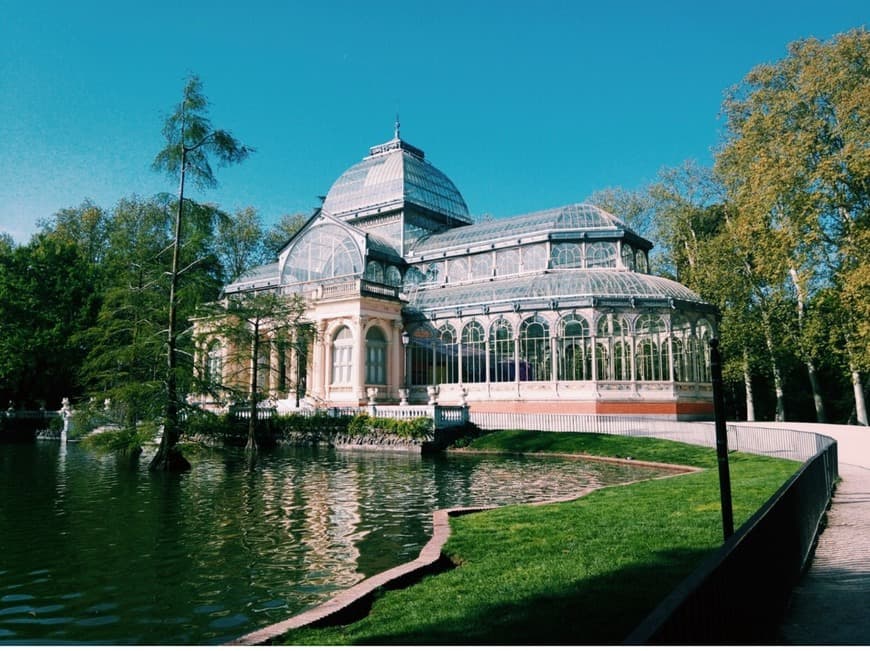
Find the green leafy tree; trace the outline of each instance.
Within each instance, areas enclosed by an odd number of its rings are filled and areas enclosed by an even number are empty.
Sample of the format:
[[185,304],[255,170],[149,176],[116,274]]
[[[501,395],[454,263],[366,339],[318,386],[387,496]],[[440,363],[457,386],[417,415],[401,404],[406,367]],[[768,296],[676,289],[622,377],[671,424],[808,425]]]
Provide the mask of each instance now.
[[142,420],[156,420],[160,415],[163,381],[162,372],[163,340],[161,335],[166,319],[166,284],[167,249],[171,240],[172,217],[170,207],[160,202],[130,198],[119,202],[106,222],[107,247],[102,266],[104,281],[101,308],[95,325],[80,335],[81,344],[89,351],[80,373],[90,395],[102,402],[108,398],[114,407],[113,413],[123,426],[133,431]]
[[85,259],[96,268],[100,265],[106,253],[108,245],[107,221],[108,217],[105,211],[87,198],[79,206],[61,209],[50,220],[43,220],[39,222],[42,232],[46,233],[57,239],[79,246]]
[[18,406],[42,406],[58,408],[63,397],[75,397],[80,391],[77,372],[85,352],[74,343],[74,334],[89,327],[94,320],[99,302],[92,280],[91,270],[83,252],[77,244],[39,233],[26,245],[0,253],[0,400],[13,402]]
[[285,214],[275,224],[268,228],[264,236],[264,249],[270,259],[274,259],[281,248],[288,243],[291,238],[302,228],[308,219],[306,215],[299,213]]
[[621,219],[633,230],[640,235],[646,237],[651,236],[653,229],[653,202],[647,190],[628,190],[618,187],[609,187],[593,192],[586,201],[607,211]]
[[275,251],[267,251],[264,245],[265,235],[260,215],[252,206],[237,211],[234,215],[222,213],[218,220],[218,239],[216,244],[217,254],[224,271],[224,279],[228,282],[233,280],[249,269],[261,264],[274,257]]
[[[89,352],[80,373],[89,395],[102,404],[108,398],[112,405],[111,415],[118,424],[132,431],[144,422],[160,420],[164,404],[165,325],[167,318],[168,277],[166,270],[171,260],[175,207],[172,198],[163,196],[145,200],[135,197],[121,199],[107,218],[105,228],[107,247],[100,267],[102,303],[96,324],[78,336],[81,347]],[[181,261],[187,272],[177,295],[179,322],[186,323],[199,304],[217,299],[220,290],[222,273],[214,251],[214,232],[215,208],[188,201],[186,212],[188,222],[187,235]],[[190,328],[179,329],[177,344],[180,351],[177,372],[179,392],[186,392],[191,387],[193,370],[192,357],[184,351],[192,349]]]
[[[870,295],[862,289],[861,279],[869,261],[865,239],[870,223],[870,34],[863,28],[841,34],[827,42],[809,39],[791,43],[788,56],[777,63],[760,65],[727,94],[723,109],[727,122],[727,137],[715,164],[745,225],[743,229],[756,233],[755,245],[769,263],[767,271],[781,273],[781,278],[766,274],[768,282],[789,285],[796,312],[795,349],[807,369],[820,421],[824,416],[816,368],[819,351],[808,331],[808,312],[821,288],[836,287],[842,301],[851,300],[854,312],[867,315]],[[852,329],[853,341],[847,348],[858,422],[868,423],[860,373],[868,371],[865,352],[870,346],[865,329]]]
[[225,164],[242,162],[252,150],[235,139],[229,132],[213,128],[208,117],[208,102],[202,91],[202,84],[198,77],[192,76],[186,82],[181,101],[165,121],[163,133],[167,145],[157,154],[153,167],[178,179],[178,188],[168,292],[168,322],[166,334],[166,393],[163,436],[158,451],[150,465],[151,470],[188,469],[190,465],[177,449],[181,431],[179,415],[182,399],[178,390],[178,301],[179,279],[186,270],[181,264],[181,250],[184,239],[185,211],[185,189],[188,178],[198,187],[214,187],[217,183],[210,161],[212,157]]

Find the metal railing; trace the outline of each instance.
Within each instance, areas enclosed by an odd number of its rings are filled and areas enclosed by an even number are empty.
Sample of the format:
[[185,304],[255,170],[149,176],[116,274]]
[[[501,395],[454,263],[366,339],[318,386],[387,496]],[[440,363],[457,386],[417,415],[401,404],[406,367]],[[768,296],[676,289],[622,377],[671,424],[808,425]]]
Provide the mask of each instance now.
[[[676,421],[663,419],[604,415],[479,413],[472,411],[469,420],[483,430],[520,429],[559,432],[593,432],[617,435],[660,438],[691,444],[715,447],[715,430],[713,422],[701,421]],[[810,432],[774,429],[729,422],[727,426],[729,450],[740,451],[800,461],[806,461],[825,447],[829,438]]]
[[[743,526],[674,590],[629,636],[624,642],[665,644],[754,643],[775,642],[791,594],[809,559],[825,513],[830,503],[837,472],[837,442],[820,435],[813,435],[826,440],[821,449]],[[786,435],[807,433],[782,430]],[[773,434],[774,430],[766,429],[764,433]]]

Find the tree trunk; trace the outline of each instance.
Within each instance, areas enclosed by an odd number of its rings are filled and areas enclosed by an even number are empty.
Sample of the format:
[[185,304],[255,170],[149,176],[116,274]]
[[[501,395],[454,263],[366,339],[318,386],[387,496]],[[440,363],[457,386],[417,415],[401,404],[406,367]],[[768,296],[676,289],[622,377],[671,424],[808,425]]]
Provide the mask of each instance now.
[[822,423],[826,423],[827,419],[816,370],[812,361],[807,361],[806,364],[809,378],[814,400],[817,422]]
[[780,422],[785,421],[784,392],[781,372],[777,360],[769,322],[769,318],[763,307],[761,311],[764,329],[766,346],[768,350],[770,361],[776,400],[776,406],[775,421]]
[[248,426],[248,436],[245,449],[248,451],[256,451],[257,447],[256,436],[256,429],[258,417],[257,405],[258,377],[259,343],[259,322],[255,320],[253,324],[253,328],[251,346],[251,370],[249,388],[250,416]]
[[177,291],[179,272],[180,245],[182,232],[184,188],[186,160],[186,151],[182,143],[179,191],[174,233],[172,264],[170,275],[169,298],[169,313],[167,333],[167,356],[166,401],[164,417],[163,433],[158,451],[149,466],[149,470],[164,470],[177,471],[190,469],[190,464],[177,449],[177,444],[180,438],[179,411],[177,388],[177,358],[176,354],[177,338]]
[[850,367],[856,412],[856,419],[858,425],[868,426],[868,415],[867,408],[864,396],[863,384],[858,369],[854,364],[850,362]]
[[746,398],[746,417],[747,421],[755,421],[754,396],[752,385],[752,379],[750,371],[749,357],[748,350],[744,347],[743,354],[743,373]]
[[796,291],[797,301],[798,331],[798,347],[799,355],[806,365],[814,401],[817,422],[822,423],[827,422],[825,411],[815,367],[809,355],[806,351],[803,338],[804,334],[805,300],[804,292],[796,269],[792,266],[789,270],[789,274]]

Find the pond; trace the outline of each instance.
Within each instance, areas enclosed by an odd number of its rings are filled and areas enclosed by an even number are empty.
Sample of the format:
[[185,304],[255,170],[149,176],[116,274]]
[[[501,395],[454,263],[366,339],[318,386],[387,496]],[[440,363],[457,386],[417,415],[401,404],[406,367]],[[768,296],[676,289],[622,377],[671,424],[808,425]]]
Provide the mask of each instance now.
[[146,460],[134,461],[112,454],[95,453],[70,442],[0,443],[0,644],[207,644],[224,642],[307,609],[364,578],[416,557],[432,532],[431,511],[450,506],[516,503],[572,495],[584,489],[662,474],[653,469],[563,459],[477,455],[418,456],[413,454],[283,448],[261,452],[252,466],[240,449],[215,449],[195,459],[193,471],[179,476],[148,472]]

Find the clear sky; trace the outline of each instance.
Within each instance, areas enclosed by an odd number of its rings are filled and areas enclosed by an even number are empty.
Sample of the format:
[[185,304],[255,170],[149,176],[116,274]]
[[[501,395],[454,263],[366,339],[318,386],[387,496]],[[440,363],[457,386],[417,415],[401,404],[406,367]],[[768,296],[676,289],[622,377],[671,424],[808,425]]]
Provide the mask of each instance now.
[[242,165],[218,170],[219,188],[192,195],[231,210],[254,205],[269,224],[285,213],[310,212],[335,179],[374,145],[391,139],[396,112],[400,113],[403,139],[426,151],[427,158],[457,184],[473,215],[509,216],[583,200],[594,190],[612,186],[638,188],[652,181],[659,169],[693,159],[709,164],[722,127],[718,114],[725,89],[741,80],[754,65],[784,58],[788,42],[812,36],[822,39],[870,22],[868,0],[599,1],[511,0],[296,0],[148,0],[144,2],[0,0],[0,229],[23,243],[37,230],[36,222],[88,198],[108,209],[124,196],[174,192],[176,183],[150,170],[151,161],[162,146],[162,120],[179,100],[186,74],[199,74],[210,101],[212,122],[258,150]]

